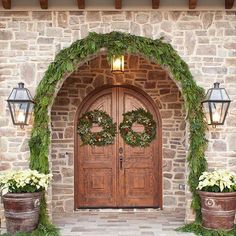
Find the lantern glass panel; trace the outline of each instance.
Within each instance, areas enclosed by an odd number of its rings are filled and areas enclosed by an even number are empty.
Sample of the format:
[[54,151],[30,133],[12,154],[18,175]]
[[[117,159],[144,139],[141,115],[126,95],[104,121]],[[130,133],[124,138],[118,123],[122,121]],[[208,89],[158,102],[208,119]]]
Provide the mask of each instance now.
[[204,102],[203,104],[202,102],[205,114],[206,121],[209,126],[211,123],[210,109],[209,104],[208,102]]
[[212,103],[208,103],[210,104],[210,108],[212,113],[212,124],[216,125],[219,124],[223,124],[225,120],[229,105],[229,102],[210,102]]
[[13,123],[16,124],[26,124],[27,122],[28,116],[27,118],[28,103],[22,102],[21,103],[9,102],[9,107],[10,107],[13,120]]
[[33,109],[34,105],[33,103],[29,103],[29,107],[28,114],[26,122],[28,125],[30,121],[31,121],[33,113]]
[[221,112],[222,107],[222,103],[210,102],[209,105],[210,105],[210,109],[212,114],[211,118],[212,120],[212,124],[218,124],[222,122],[220,122],[221,118],[222,110]]
[[220,101],[225,100],[229,100],[229,98],[225,90],[226,89],[213,89],[212,88],[211,93],[209,97],[209,100],[216,100]]
[[25,89],[21,89],[17,88],[18,89],[13,89],[13,90],[8,99],[9,100],[33,100],[32,97],[29,92]]

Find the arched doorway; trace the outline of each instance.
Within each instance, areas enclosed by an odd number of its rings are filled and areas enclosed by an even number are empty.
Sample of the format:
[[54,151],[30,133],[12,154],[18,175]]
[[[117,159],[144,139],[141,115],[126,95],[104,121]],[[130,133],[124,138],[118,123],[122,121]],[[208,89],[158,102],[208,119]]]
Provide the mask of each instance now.
[[[53,203],[56,211],[70,210],[73,205],[74,201],[71,197],[73,193],[72,187],[74,183],[70,180],[74,174],[70,167],[73,163],[72,154],[67,151],[71,151],[72,146],[67,140],[54,143],[50,146],[51,137],[50,136],[52,126],[50,126],[50,111],[57,115],[57,112],[53,112],[52,105],[53,102],[58,105],[70,103],[70,99],[58,101],[54,100],[66,78],[74,71],[85,62],[89,60],[99,53],[106,52],[110,58],[114,55],[120,55],[126,52],[141,55],[152,60],[151,65],[158,64],[168,69],[172,78],[180,83],[189,122],[189,151],[187,159],[190,167],[188,175],[190,189],[193,194],[193,201],[192,205],[197,214],[197,218],[200,218],[199,198],[197,194],[196,187],[200,175],[206,168],[207,163],[204,154],[207,144],[205,137],[206,125],[204,122],[204,115],[201,106],[201,102],[204,96],[204,90],[197,85],[192,76],[187,65],[170,45],[161,40],[154,40],[118,32],[112,32],[108,34],[100,34],[92,33],[86,38],[75,42],[69,48],[61,50],[49,67],[39,85],[35,97],[34,122],[30,142],[30,168],[38,170],[47,174],[51,166],[49,161],[54,160],[60,166],[52,169],[55,173],[54,178],[63,183],[54,188],[52,196],[52,201],[56,200],[58,202]],[[171,120],[166,127],[163,124],[163,130],[170,131],[169,126],[173,127],[175,134],[162,139],[164,142],[168,143],[167,148],[163,148],[163,156],[166,156],[166,168],[168,172],[173,169],[174,173],[167,173],[163,175],[166,180],[166,188],[169,190],[164,192],[167,198],[163,200],[171,207],[174,206],[185,207],[185,197],[178,197],[177,194],[182,195],[180,188],[179,181],[185,180],[185,161],[181,160],[186,158],[186,149],[181,147],[184,143],[185,136],[179,135],[178,130],[183,130],[182,121],[172,122]],[[150,73],[151,80],[145,81],[139,73],[136,83],[129,75],[125,78],[128,84],[133,83],[148,90],[151,97],[158,97],[153,100],[158,103],[159,95],[163,96],[164,103],[171,103],[162,107],[169,109],[182,109],[183,98],[179,100],[179,95],[174,93],[175,97],[173,105],[172,95],[173,95],[171,88],[163,88],[164,94],[153,92],[153,88],[159,89],[159,85],[156,80],[156,76]],[[65,113],[70,113],[68,125],[71,126],[73,122],[72,114],[67,107],[65,111],[59,111],[58,114],[63,116],[61,121],[56,122],[59,127],[54,135],[53,131],[51,136],[57,139],[66,136],[69,140],[74,130],[70,127],[63,126],[66,121]],[[90,92],[100,84],[112,84],[113,78],[107,74],[106,81],[98,79],[98,83],[93,82],[89,87],[80,84],[76,90],[75,95],[79,90],[79,97],[83,96]],[[173,116],[178,119],[179,115],[182,117],[180,112],[164,111],[162,117],[167,119]],[[74,99],[74,94],[70,94],[73,98],[72,107],[76,104],[81,102],[80,98]],[[178,155],[180,155],[180,160],[176,160],[176,166],[172,160]],[[82,83],[89,81],[93,81],[93,79],[86,77]],[[46,211],[44,206],[41,213],[44,217]],[[49,149],[51,154],[51,160],[48,159]],[[57,156],[62,156],[62,159],[57,160]],[[52,147],[57,147],[58,149],[54,151]],[[149,68],[145,65],[142,69]],[[74,93],[75,88],[70,89]],[[63,148],[63,154],[59,148]],[[172,182],[168,181],[171,179],[175,180]],[[62,176],[67,177],[62,180]],[[160,85],[164,86],[161,81]],[[169,137],[174,140],[170,141]],[[62,167],[61,163],[66,166]],[[66,143],[68,143],[69,150]]]
[[[149,96],[140,89],[133,86],[106,86],[95,90],[86,97],[78,110],[77,117],[80,117],[85,112],[92,110],[102,110],[108,113],[118,125],[122,122],[123,118],[122,114],[135,109],[142,108],[152,113],[157,123],[157,134],[155,139],[147,148],[135,147],[131,147],[125,143],[119,133],[118,128],[114,144],[100,147],[87,145],[82,145],[81,141],[76,134],[75,177],[75,208],[88,207],[158,207],[162,208],[162,161],[161,118],[155,104]],[[141,132],[143,128],[141,125],[133,124],[133,130]],[[98,131],[99,127],[93,127],[93,131]]]
[[184,104],[183,98],[178,88],[166,71],[161,68],[158,64],[153,63],[138,55],[126,55],[126,72],[121,74],[112,74],[107,60],[106,55],[100,55],[80,67],[65,80],[56,97],[53,104],[51,113],[52,127],[52,142],[51,147],[52,169],[54,180],[52,184],[52,200],[53,212],[72,212],[77,206],[74,197],[79,195],[75,192],[76,188],[74,178],[79,173],[75,169],[77,155],[74,149],[77,144],[76,124],[77,126],[80,111],[79,108],[83,109],[83,105],[92,93],[92,97],[98,92],[114,86],[133,89],[137,93],[149,98],[157,109],[160,114],[161,124],[158,119],[158,127],[161,127],[162,137],[162,148],[158,151],[162,152],[162,179],[163,185],[162,189],[163,193],[163,208],[182,209],[185,207],[185,193],[184,189],[179,189],[179,184],[186,185],[185,177],[186,153],[186,128]]

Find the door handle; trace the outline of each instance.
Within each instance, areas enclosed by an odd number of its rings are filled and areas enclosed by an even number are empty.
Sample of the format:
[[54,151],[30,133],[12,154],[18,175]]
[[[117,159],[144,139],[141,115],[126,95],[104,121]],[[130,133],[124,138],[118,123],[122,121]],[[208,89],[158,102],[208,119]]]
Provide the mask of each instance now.
[[123,167],[123,158],[122,156],[119,158],[120,166],[121,171]]

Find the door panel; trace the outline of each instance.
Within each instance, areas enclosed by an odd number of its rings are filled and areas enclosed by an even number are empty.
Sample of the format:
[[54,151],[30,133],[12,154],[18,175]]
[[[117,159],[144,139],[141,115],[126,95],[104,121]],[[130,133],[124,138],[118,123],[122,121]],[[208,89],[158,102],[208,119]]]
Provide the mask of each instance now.
[[[147,148],[135,147],[131,147],[125,144],[118,131],[114,144],[101,147],[86,145],[82,147],[78,136],[78,158],[77,162],[78,166],[78,179],[76,179],[77,189],[75,198],[76,200],[76,207],[155,207],[161,207],[161,197],[162,193],[161,174],[160,135],[160,126],[158,126],[156,139]],[[87,111],[97,109],[105,111],[112,117],[114,122],[117,122],[118,126],[123,119],[123,113],[139,108],[143,108],[151,112],[158,125],[158,120],[156,111],[152,103],[142,94],[137,92],[132,89],[123,87],[116,86],[102,90],[91,96],[87,100],[81,108],[80,115]],[[133,129],[138,132],[143,132],[143,126],[134,123]],[[93,132],[99,131],[101,128],[95,125],[92,129]]]
[[126,168],[125,171],[125,179],[126,191],[125,193],[127,200],[130,204],[139,198],[143,200],[147,198],[152,198],[153,196],[153,177],[151,173],[150,172],[150,168],[137,168],[133,167],[135,168]]
[[[79,139],[78,156],[78,168],[79,172],[78,183],[78,188],[77,207],[113,207],[116,203],[116,151],[115,153],[116,145],[114,144],[100,147],[87,145],[82,146]],[[111,88],[93,97],[86,103],[81,112],[81,114],[87,111],[96,109],[101,110],[107,112],[110,116],[115,118],[114,115],[116,111],[116,96]],[[95,125],[92,129],[93,132],[99,131],[101,128]]]
[[83,169],[84,175],[84,184],[85,194],[85,198],[89,199],[93,199],[97,198],[101,199],[105,198],[108,199],[112,198],[112,177],[111,179],[112,173],[112,169],[110,168],[85,168]]
[[[121,199],[120,206],[126,207],[130,206],[143,207],[141,206],[151,207],[158,206],[158,202],[157,198],[158,192],[158,183],[154,177],[154,171],[158,172],[157,171],[156,167],[156,161],[154,157],[156,154],[155,150],[158,146],[157,138],[147,147],[132,147],[126,144],[123,139],[119,135],[119,145],[123,148],[124,152],[122,157],[123,161],[122,169],[119,169],[119,176],[120,186],[119,193],[121,193]],[[147,110],[155,114],[151,108],[149,102],[138,94],[135,93],[131,90],[124,88],[119,88],[119,121],[121,122],[123,118],[121,115],[126,112],[140,108]],[[143,131],[143,126],[134,123],[133,128],[136,131]]]

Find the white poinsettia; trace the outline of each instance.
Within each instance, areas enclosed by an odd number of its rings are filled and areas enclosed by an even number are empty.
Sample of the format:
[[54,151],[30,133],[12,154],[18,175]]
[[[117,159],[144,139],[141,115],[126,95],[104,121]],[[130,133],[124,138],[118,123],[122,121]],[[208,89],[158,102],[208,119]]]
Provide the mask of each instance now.
[[22,170],[18,171],[11,171],[1,174],[0,175],[0,188],[4,193],[8,192],[13,193],[22,193],[37,192],[41,191],[46,190],[52,178],[52,174],[42,174],[35,170]]
[[197,189],[204,191],[213,192],[231,192],[236,191],[236,174],[233,172],[231,172],[226,170],[220,169],[221,170],[216,170],[212,172],[203,172],[203,173],[199,178],[199,183]]

